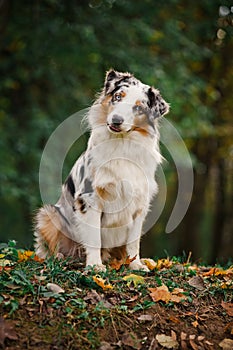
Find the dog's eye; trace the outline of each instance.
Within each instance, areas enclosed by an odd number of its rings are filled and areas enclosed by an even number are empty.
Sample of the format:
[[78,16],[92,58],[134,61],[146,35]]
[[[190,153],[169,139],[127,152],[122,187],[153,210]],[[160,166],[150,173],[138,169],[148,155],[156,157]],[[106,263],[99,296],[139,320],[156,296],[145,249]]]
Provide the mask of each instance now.
[[134,106],[134,110],[136,113],[140,113],[139,114],[143,112],[143,109],[141,105],[136,105]]
[[122,94],[120,93],[116,93],[114,96],[114,101],[119,101],[117,102],[121,101],[122,97]]

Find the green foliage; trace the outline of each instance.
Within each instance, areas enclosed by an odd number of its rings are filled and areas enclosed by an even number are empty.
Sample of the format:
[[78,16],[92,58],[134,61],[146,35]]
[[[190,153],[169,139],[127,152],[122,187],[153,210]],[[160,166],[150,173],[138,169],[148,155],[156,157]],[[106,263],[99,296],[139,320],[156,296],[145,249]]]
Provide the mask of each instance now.
[[[157,267],[147,273],[138,271],[132,272],[126,268],[122,271],[117,272],[108,267],[106,272],[100,273],[103,279],[109,281],[113,288],[105,289],[93,281],[93,276],[97,276],[95,270],[84,268],[83,264],[68,260],[48,259],[40,262],[29,258],[24,261],[15,261],[14,255],[9,255],[13,265],[9,263],[0,269],[0,311],[5,317],[0,320],[3,327],[0,340],[8,345],[22,348],[26,340],[28,345],[35,349],[57,346],[62,349],[96,349],[100,347],[101,340],[105,340],[115,345],[120,339],[126,346],[128,341],[125,334],[138,338],[139,343],[145,342],[147,348],[151,341],[150,333],[153,328],[152,334],[168,333],[171,329],[178,334],[185,332],[199,335],[200,329],[207,340],[210,336],[209,329],[219,320],[218,329],[209,340],[216,343],[222,339],[225,330],[230,323],[230,317],[232,310],[231,302],[233,283],[232,279],[233,267],[224,270],[221,266],[207,267],[189,263],[181,263],[179,258],[157,260]],[[166,300],[161,289],[156,301],[155,293],[157,288],[162,286],[169,287],[169,292],[174,293],[178,299]],[[195,270],[200,280],[206,280],[200,291],[200,284],[190,283],[190,275],[186,274],[188,270]],[[133,282],[137,276],[141,280],[140,284],[126,283],[130,278]],[[13,247],[3,247],[0,253],[11,248],[16,249],[13,242]],[[55,281],[56,287],[60,287],[60,291],[50,288]],[[4,322],[11,324],[9,331]],[[14,328],[17,336],[11,336]],[[170,264],[169,268],[164,267],[166,262]],[[136,334],[131,334],[132,329]]]
[[[172,104],[170,118],[185,139],[187,145],[193,156],[196,172],[206,178],[219,166],[219,161],[224,159],[224,171],[228,173],[232,143],[232,96],[233,86],[231,77],[233,72],[231,55],[232,49],[232,13],[225,15],[219,15],[219,6],[229,6],[229,2],[225,0],[195,2],[179,0],[155,1],[151,0],[141,1],[120,0],[116,1],[57,1],[49,0],[37,2],[6,0],[1,2],[1,36],[2,40],[0,66],[1,71],[0,92],[0,175],[1,214],[0,235],[1,240],[15,237],[25,244],[32,244],[31,216],[33,212],[41,203],[38,185],[38,171],[42,151],[49,136],[59,123],[73,113],[90,105],[96,92],[101,88],[106,70],[112,67],[119,70],[132,72],[142,80],[159,88],[165,97]],[[219,190],[214,185],[211,177],[205,198],[199,196],[203,189],[195,188],[198,203],[210,202],[204,217],[196,218],[196,225],[191,225],[196,232],[190,232],[191,239],[201,230],[208,241],[212,241],[211,232],[218,209],[208,198]],[[169,201],[167,210],[155,232],[163,232],[166,219],[173,201],[174,173],[172,165],[168,170]],[[228,213],[231,194],[230,179],[227,174],[226,179],[224,213],[224,227],[231,226]],[[64,177],[76,157],[86,145],[86,139],[75,146],[64,167]],[[171,251],[175,245],[163,236],[158,246],[164,247],[164,240]],[[180,229],[182,237],[187,236],[188,224],[184,221],[184,230]],[[207,248],[195,247],[192,241],[192,249],[205,254]],[[188,243],[174,249],[180,252],[190,248]],[[151,256],[155,254],[154,244]],[[161,255],[162,248],[156,252]],[[196,209],[191,209],[194,216]]]

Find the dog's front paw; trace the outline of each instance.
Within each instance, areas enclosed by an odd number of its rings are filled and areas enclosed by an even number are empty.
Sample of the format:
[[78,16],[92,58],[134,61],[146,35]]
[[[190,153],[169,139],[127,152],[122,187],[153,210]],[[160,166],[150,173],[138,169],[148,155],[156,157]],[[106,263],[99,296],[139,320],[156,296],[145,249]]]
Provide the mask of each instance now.
[[85,267],[88,269],[92,269],[96,272],[98,273],[99,272],[106,272],[106,266],[103,264],[96,264],[94,265],[89,265]]
[[140,260],[134,260],[136,261],[132,261],[129,266],[130,269],[133,270],[139,270],[147,272],[149,272],[149,270],[147,266],[143,264]]

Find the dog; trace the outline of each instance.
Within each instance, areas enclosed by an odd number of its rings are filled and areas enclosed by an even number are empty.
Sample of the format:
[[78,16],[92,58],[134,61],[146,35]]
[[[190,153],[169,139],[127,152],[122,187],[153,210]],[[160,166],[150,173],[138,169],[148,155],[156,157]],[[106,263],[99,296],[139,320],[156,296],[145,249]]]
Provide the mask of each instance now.
[[103,90],[90,108],[87,117],[91,131],[86,151],[78,158],[62,187],[61,197],[55,205],[46,205],[37,212],[35,219],[35,252],[41,259],[49,255],[59,254],[76,258],[85,258],[87,266],[93,267],[100,271],[106,268],[104,263],[111,258],[121,259],[125,257],[131,257],[130,269],[149,271],[140,258],[140,241],[143,223],[150,207],[151,200],[159,189],[155,180],[155,170],[162,160],[159,148],[159,130],[158,119],[169,112],[169,105],[161,96],[159,90],[145,84],[129,73],[122,73],[111,69],[106,74]]

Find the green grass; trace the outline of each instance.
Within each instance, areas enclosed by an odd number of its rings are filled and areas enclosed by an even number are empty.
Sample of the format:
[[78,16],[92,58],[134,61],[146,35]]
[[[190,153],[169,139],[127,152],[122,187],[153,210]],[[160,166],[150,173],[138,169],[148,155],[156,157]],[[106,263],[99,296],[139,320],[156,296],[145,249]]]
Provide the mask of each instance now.
[[[137,334],[138,342],[135,348],[148,348],[155,337],[158,333],[170,334],[172,329],[176,332],[178,339],[183,331],[195,335],[202,334],[216,346],[222,339],[230,318],[225,309],[221,307],[221,302],[231,303],[232,298],[233,284],[232,280],[233,268],[223,269],[218,266],[219,273],[208,273],[212,267],[197,266],[190,263],[183,263],[177,258],[171,259],[148,273],[137,271],[132,272],[137,276],[142,276],[143,283],[125,282],[124,277],[133,273],[123,265],[118,272],[109,266],[106,272],[96,273],[95,269],[87,269],[80,263],[67,259],[62,261],[52,258],[42,261],[36,261],[33,253],[29,258],[22,250],[19,261],[19,253],[13,241],[6,245],[0,245],[0,262],[1,266],[0,283],[0,309],[6,323],[13,321],[18,340],[9,339],[7,335],[0,342],[13,349],[18,343],[21,349],[97,349],[104,340],[114,348],[119,344],[127,349],[127,337],[123,334]],[[177,288],[183,289],[184,300],[177,302],[170,301],[166,302],[152,300],[149,288],[155,288],[166,285],[171,293]],[[216,332],[208,333],[208,328],[204,328],[203,320],[199,316],[203,308],[207,310],[208,318],[205,323],[211,322],[223,330]],[[205,286],[201,290],[189,284],[190,279],[195,276],[200,276]],[[53,283],[61,287],[65,292],[57,293],[48,288],[48,283]],[[106,289],[94,283],[93,276],[104,279],[104,285],[111,285]],[[151,322],[145,322],[139,321],[140,315],[151,315]],[[198,327],[193,323],[197,319]]]

